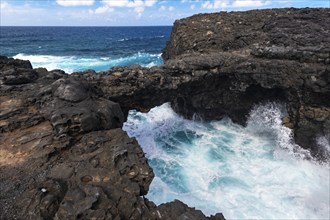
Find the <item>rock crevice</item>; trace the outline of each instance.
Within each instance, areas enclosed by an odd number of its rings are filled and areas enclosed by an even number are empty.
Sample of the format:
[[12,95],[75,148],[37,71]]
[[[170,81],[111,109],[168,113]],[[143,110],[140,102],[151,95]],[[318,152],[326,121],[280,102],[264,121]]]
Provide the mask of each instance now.
[[90,71],[75,73],[69,75],[60,70],[33,69],[30,62],[0,56],[0,193],[0,219],[205,219],[224,219],[221,214],[208,217],[178,201],[158,206],[144,198],[154,175],[142,150],[135,139],[129,138],[121,128],[130,109],[146,110],[169,101],[176,111],[190,119],[195,113],[207,120],[214,120],[229,116],[236,122],[244,125],[250,110],[257,104],[269,101],[280,101],[286,104],[288,114],[282,122],[293,130],[296,142],[306,148],[321,160],[329,159],[328,152],[321,148],[317,140],[330,140],[330,69],[329,64],[330,26],[330,9],[276,9],[241,12],[201,14],[175,22],[170,40],[163,52],[164,66],[145,68],[135,65],[128,67],[117,67],[101,73]]

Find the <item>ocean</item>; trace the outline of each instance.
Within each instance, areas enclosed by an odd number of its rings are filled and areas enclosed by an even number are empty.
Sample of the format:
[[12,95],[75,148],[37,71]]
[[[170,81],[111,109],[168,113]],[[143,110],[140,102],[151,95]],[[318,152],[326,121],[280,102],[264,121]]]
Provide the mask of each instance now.
[[[301,148],[293,142],[292,131],[282,125],[281,118],[286,115],[284,103],[270,103],[254,107],[250,113],[247,125],[244,127],[234,123],[228,118],[218,121],[187,120],[176,114],[168,102],[152,109],[147,113],[131,110],[123,127],[130,137],[135,137],[143,149],[156,176],[146,197],[158,204],[178,199],[193,207],[202,210],[207,216],[221,211],[227,219],[274,219],[278,220],[295,219],[330,219],[330,182],[329,163],[318,161],[311,157],[308,151]],[[54,69],[63,69],[68,73],[90,69],[102,71],[118,65],[124,66],[137,63],[143,66],[162,65],[161,52],[170,36],[171,27],[1,27],[0,38],[0,54],[16,58],[31,60],[33,67],[45,67],[49,70]],[[329,148],[329,143],[325,143],[323,147]]]
[[155,172],[155,177],[151,185],[147,198],[158,204],[178,199],[193,207],[202,210],[207,216],[221,211],[227,219],[260,219],[267,220],[274,219],[278,220],[307,219],[329,219],[330,215],[330,181],[329,164],[319,162],[310,157],[309,152],[294,144],[291,130],[283,126],[281,118],[285,115],[284,105],[280,103],[270,103],[252,108],[246,128],[234,123],[228,118],[218,121],[207,122],[187,120],[176,114],[171,108],[169,102],[157,107],[146,114],[131,110],[127,121],[124,125],[124,130],[131,136],[137,138]]
[[44,67],[50,70],[57,69],[61,69],[69,73],[91,69],[98,72],[107,70],[115,66],[127,66],[133,64],[137,64],[148,67],[162,64],[161,51],[164,47],[170,35],[172,27],[168,26],[161,26],[159,27],[0,27],[0,54],[7,56],[25,60],[30,60],[34,68],[40,67]]

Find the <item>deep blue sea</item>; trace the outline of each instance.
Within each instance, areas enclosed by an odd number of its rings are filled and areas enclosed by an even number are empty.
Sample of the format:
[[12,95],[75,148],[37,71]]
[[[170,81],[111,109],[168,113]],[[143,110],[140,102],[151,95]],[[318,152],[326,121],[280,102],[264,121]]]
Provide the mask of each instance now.
[[[169,102],[154,108],[147,114],[131,110],[123,128],[131,137],[135,137],[143,149],[155,173],[147,198],[158,204],[179,199],[191,206],[201,210],[208,215],[221,212],[229,219],[299,220],[303,219],[330,220],[330,176],[329,163],[321,163],[311,158],[310,153],[294,143],[292,131],[282,125],[282,119],[286,114],[284,105],[280,103],[270,103],[254,107],[250,112],[248,122],[246,127],[235,124],[228,118],[218,121],[207,122],[187,120],[176,114],[171,108]],[[33,67],[45,67],[49,70],[60,68],[69,73],[82,70],[91,69],[102,71],[118,65],[124,66],[137,63],[143,66],[162,65],[161,52],[170,36],[171,27],[1,27],[0,37],[0,54],[16,58],[31,60]],[[322,137],[318,139],[320,147],[330,150],[329,141]]]
[[170,34],[172,27],[166,26],[159,27],[0,27],[0,54],[20,59],[29,59],[34,67],[45,67],[49,70],[56,69],[62,69],[69,73],[89,69],[93,69],[97,71],[102,71],[107,70],[114,66],[125,66],[133,64],[138,64],[149,67],[162,64],[161,51],[165,46]]

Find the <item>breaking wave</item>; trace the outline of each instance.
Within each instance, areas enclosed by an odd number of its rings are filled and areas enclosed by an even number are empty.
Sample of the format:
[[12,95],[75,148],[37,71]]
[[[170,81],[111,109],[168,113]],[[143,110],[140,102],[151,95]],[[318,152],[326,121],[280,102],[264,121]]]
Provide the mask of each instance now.
[[145,67],[149,67],[159,65],[161,65],[163,61],[162,62],[161,54],[137,53],[130,56],[124,57],[115,58],[107,57],[102,57],[98,58],[92,57],[62,56],[42,55],[30,55],[21,53],[14,56],[15,59],[29,60],[34,68],[43,67],[49,70],[57,69],[61,69],[68,73],[87,70],[88,69],[92,69],[96,71],[105,71],[115,66],[127,66],[133,64],[138,64]]
[[[145,152],[149,162],[155,173],[155,177],[151,185],[147,198],[158,204],[178,199],[193,207],[201,210],[208,215],[222,212],[227,219],[330,219],[330,196],[329,185],[330,181],[329,164],[321,164],[313,160],[308,151],[301,148],[293,142],[291,130],[283,126],[281,118],[285,115],[284,107],[275,103],[257,106],[251,111],[246,127],[235,124],[228,117],[220,121],[206,122],[186,120],[176,114],[168,103],[154,108],[149,113],[141,113],[131,109],[128,119],[123,128],[132,137],[136,138]],[[324,142],[323,138],[320,142]]]

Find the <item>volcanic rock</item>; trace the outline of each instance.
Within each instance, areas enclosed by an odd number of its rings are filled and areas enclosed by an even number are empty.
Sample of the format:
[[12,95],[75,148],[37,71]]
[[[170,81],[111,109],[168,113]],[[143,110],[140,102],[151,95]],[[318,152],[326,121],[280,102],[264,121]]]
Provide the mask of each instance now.
[[[124,119],[123,113],[118,103],[109,100],[99,86],[101,79],[95,72],[89,71],[79,74],[68,75],[58,70],[49,72],[45,69],[31,70],[28,65],[23,71],[33,71],[37,73],[35,79],[23,84],[1,84],[0,91],[1,110],[0,115],[0,174],[0,189],[1,193],[0,202],[0,219],[140,219],[163,219],[157,206],[143,197],[147,193],[154,174],[141,148],[135,139],[131,138],[121,129]],[[5,69],[1,74],[6,76],[6,71],[17,68],[14,61],[5,57],[1,57],[0,63],[5,63],[0,69]],[[18,66],[27,61],[16,60]],[[10,62],[11,68],[5,65]],[[180,215],[173,212],[172,216]],[[137,74],[143,74],[140,69]],[[200,216],[206,217],[199,211]],[[190,213],[189,208],[186,213]]]
[[203,80],[199,80],[198,90],[194,87],[188,87],[179,92],[178,98],[172,104],[176,111],[190,117],[196,113],[208,119],[217,119],[227,115],[240,124],[245,124],[248,113],[253,105],[267,101],[277,101],[284,102],[287,106],[288,115],[293,129],[296,143],[305,148],[312,149],[313,154],[320,158],[324,157],[322,150],[316,143],[319,137],[325,137],[329,140],[330,80],[330,25],[328,21],[330,17],[330,9],[297,9],[282,9],[255,10],[246,12],[225,12],[209,14],[200,14],[176,21],[174,25],[170,40],[163,52],[166,66],[177,72],[192,75],[203,74]]
[[320,143],[330,142],[330,70],[329,65],[330,9],[294,9],[290,8],[225,13],[201,14],[175,22],[170,40],[163,54],[165,65],[147,68],[134,65],[127,67],[118,67],[99,73],[90,70],[69,75],[60,70],[48,71],[44,68],[32,69],[30,62],[0,56],[0,219],[207,219],[223,219],[221,213],[208,217],[178,201],[158,206],[144,198],[154,175],[142,150],[134,138],[129,138],[121,128],[130,109],[136,109],[144,112],[157,105],[170,101],[175,111],[190,119],[196,114],[207,120],[214,120],[229,116],[233,121],[244,125],[250,110],[257,104],[274,101],[286,103],[287,115],[283,120],[284,124],[293,129],[295,142],[311,150],[312,154],[322,160],[329,160],[329,155]]

